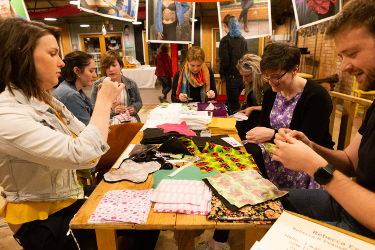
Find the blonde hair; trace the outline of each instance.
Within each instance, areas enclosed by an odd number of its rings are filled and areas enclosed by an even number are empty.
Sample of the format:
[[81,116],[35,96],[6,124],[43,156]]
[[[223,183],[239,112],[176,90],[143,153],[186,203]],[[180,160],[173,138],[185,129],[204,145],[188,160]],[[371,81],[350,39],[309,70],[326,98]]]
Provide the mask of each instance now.
[[[238,61],[238,63],[236,67],[239,71],[245,74],[252,74],[252,84],[245,84],[245,95],[247,99],[247,96],[251,91],[252,90],[257,101],[258,105],[261,105],[263,101],[263,97],[262,92],[266,89],[268,88],[268,83],[262,80],[260,66],[261,59],[259,56],[252,54],[246,54],[240,59],[243,61],[241,65]],[[249,67],[244,68],[245,64],[249,64]]]
[[192,46],[188,51],[186,57],[186,61],[189,62],[196,60],[198,60],[202,62],[205,62],[205,54],[203,50],[203,49],[198,46]]

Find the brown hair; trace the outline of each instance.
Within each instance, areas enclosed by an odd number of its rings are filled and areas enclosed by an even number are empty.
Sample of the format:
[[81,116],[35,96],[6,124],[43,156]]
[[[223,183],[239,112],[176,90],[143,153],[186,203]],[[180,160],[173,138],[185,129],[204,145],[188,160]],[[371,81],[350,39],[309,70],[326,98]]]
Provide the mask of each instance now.
[[349,31],[356,28],[366,27],[373,36],[375,36],[375,5],[374,1],[364,0],[355,0],[349,1],[330,23],[329,27],[327,28],[326,35],[328,38],[332,38],[342,31]]
[[117,61],[122,69],[124,66],[123,60],[121,56],[117,52],[113,50],[109,50],[101,56],[100,65],[101,74],[104,76],[108,76],[106,74],[106,69],[110,68],[111,65],[116,61]]
[[231,14],[227,14],[224,18],[222,22],[227,25],[228,28],[229,26],[229,21],[232,16]]
[[205,54],[203,50],[203,49],[198,46],[193,46],[187,51],[186,60],[188,62],[192,62],[190,61],[198,60],[202,62],[205,62]]
[[301,55],[300,51],[297,47],[289,45],[290,44],[280,42],[276,42],[267,45],[264,50],[260,64],[260,68],[262,73],[267,73],[267,71],[276,71],[280,69],[282,70],[289,71],[300,64],[300,59]]
[[46,93],[37,77],[37,73],[35,67],[33,54],[36,46],[40,38],[48,34],[52,34],[58,42],[60,35],[60,28],[50,26],[40,22],[30,21],[20,18],[7,18],[9,19],[0,20],[0,75],[0,92],[3,92],[7,86],[13,95],[11,85],[23,91],[28,100],[32,97],[48,102],[50,99],[50,95]]
[[74,71],[74,67],[78,67],[82,74],[88,65],[90,65],[91,59],[93,59],[93,56],[84,52],[80,51],[75,51],[66,55],[63,61],[64,61],[65,65],[61,70],[62,72],[62,76],[65,81],[71,84],[75,85],[76,79],[77,81],[77,76]]
[[166,53],[170,52],[169,51],[169,44],[165,43],[162,43],[160,46],[160,51]]

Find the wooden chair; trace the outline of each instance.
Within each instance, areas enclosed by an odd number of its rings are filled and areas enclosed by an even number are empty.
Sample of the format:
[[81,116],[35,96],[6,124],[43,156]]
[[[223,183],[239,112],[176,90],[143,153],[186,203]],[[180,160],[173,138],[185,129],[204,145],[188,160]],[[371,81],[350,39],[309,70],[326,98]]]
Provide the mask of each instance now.
[[109,133],[107,142],[110,148],[100,159],[96,166],[95,171],[91,173],[92,177],[93,185],[97,185],[103,178],[103,175],[108,172],[135,136],[143,126],[143,123],[125,123],[121,124],[115,125],[109,127],[110,132]]
[[[358,84],[356,80],[356,78],[354,75],[353,80],[353,89],[352,94],[353,96],[357,96],[359,98],[363,97],[363,95],[372,97],[369,99],[374,100],[375,94],[375,90],[371,91],[367,91],[359,90],[358,88]],[[355,110],[354,118],[355,117],[357,117],[358,111],[360,105],[358,104],[357,103]]]
[[337,147],[338,150],[343,150],[350,144],[353,123],[356,105],[360,105],[364,107],[364,114],[362,118],[362,122],[364,120],[367,109],[372,105],[372,101],[365,99],[352,96],[337,92],[331,91],[329,93],[332,99],[333,109],[330,118],[330,122],[329,131],[332,136],[334,126],[336,110],[336,107],[339,99],[343,100],[343,106],[341,120],[340,125],[338,142]]

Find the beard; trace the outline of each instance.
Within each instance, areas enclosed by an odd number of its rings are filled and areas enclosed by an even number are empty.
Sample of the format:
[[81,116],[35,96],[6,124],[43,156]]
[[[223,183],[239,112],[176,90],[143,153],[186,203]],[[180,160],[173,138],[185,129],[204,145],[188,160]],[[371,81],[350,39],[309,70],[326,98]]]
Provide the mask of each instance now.
[[366,74],[366,78],[365,82],[361,83],[358,84],[358,89],[365,91],[368,91],[375,90],[375,67],[370,69],[369,69],[367,73]]

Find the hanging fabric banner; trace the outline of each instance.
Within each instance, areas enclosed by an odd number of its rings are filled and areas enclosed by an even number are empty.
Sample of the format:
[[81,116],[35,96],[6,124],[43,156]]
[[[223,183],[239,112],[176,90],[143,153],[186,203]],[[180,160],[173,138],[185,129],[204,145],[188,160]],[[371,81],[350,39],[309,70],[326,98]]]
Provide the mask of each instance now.
[[136,22],[137,20],[139,0],[80,0],[79,9],[106,17],[125,21]]

